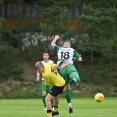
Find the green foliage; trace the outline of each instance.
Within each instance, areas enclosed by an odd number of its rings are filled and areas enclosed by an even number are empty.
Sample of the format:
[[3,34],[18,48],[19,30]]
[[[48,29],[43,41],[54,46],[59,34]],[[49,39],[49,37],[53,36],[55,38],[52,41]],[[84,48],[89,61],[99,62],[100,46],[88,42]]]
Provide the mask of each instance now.
[[0,4],[4,3],[2,2],[4,1],[0,0]]
[[[48,24],[49,24],[50,30],[50,31],[48,30],[50,32],[51,31],[51,35],[60,34],[65,32],[66,31],[66,27],[68,24],[68,20],[69,16],[67,6],[63,3],[66,1],[62,2],[64,1],[52,1],[50,2],[46,1],[42,2],[44,1],[39,2],[41,1],[37,1],[35,5],[38,9],[39,11],[40,12],[44,14],[48,19],[47,25]],[[44,27],[43,29],[42,26],[45,26],[45,24],[42,25],[41,23],[41,27],[42,30],[41,30],[43,34],[46,34],[44,35],[49,36],[47,32],[47,29],[46,32],[44,29],[43,31]]]
[[2,29],[2,24],[3,18],[0,18],[0,43],[2,39],[2,33],[1,35]]
[[[111,54],[115,55],[113,50],[112,49],[113,44],[112,41],[114,41],[117,37],[115,34],[117,30],[116,26],[115,28],[116,22],[117,10],[112,6],[112,2],[108,0],[103,0],[105,1],[92,1],[92,6],[85,4],[83,7],[85,13],[78,17],[78,22],[79,22],[81,27],[84,27],[77,30],[80,32],[78,33],[80,38],[81,43],[80,46],[80,50],[81,48],[83,53],[86,57],[86,54],[84,53],[89,53],[89,61],[90,65],[94,65],[95,61],[97,58],[97,54],[102,56],[98,56],[99,57],[103,58],[104,56],[108,56],[108,55],[107,51],[111,49]],[[113,5],[117,3],[116,2],[114,3],[113,1]],[[84,46],[85,44],[85,49],[83,48]],[[88,36],[85,36],[86,35]]]
[[0,77],[3,78],[8,78],[13,75],[13,74],[18,75],[21,73],[23,73],[23,65],[21,68],[20,57],[20,53],[18,49],[14,48],[14,47],[9,45],[8,43],[3,42],[1,43],[0,44],[0,55],[2,58],[0,60]]
[[[21,73],[23,72],[18,73],[21,75],[17,75],[13,77],[15,80],[21,81],[25,80],[24,77],[26,75],[22,74]],[[19,72],[19,71],[18,70],[18,72]],[[14,72],[13,73],[14,75]]]
[[6,92],[4,95],[4,99],[27,99],[32,98],[30,99],[34,98],[41,97],[38,93],[34,92],[32,92],[29,90],[25,92],[22,92],[21,94],[21,90],[16,90],[12,92]]
[[2,28],[2,23],[3,19],[1,17],[0,20],[0,57],[1,55],[0,64],[0,79],[5,79],[15,76],[22,75],[20,74],[24,73],[23,67],[21,63],[20,51],[18,49],[18,41],[15,37],[15,34],[13,32],[9,30],[10,31],[4,31]]
[[19,38],[15,38],[17,37],[15,36],[19,34],[15,31],[9,30],[2,30],[1,34],[2,32],[2,37],[1,41],[4,42],[6,42],[10,45],[16,48],[19,48],[19,40],[20,42]]
[[5,99],[20,99],[18,98],[23,99],[27,99],[31,98],[29,99],[35,98],[39,98],[40,97],[41,99],[41,90],[39,90],[40,88],[39,89],[40,84],[38,83],[25,82],[21,82],[21,85],[17,86],[17,84],[13,90],[12,87],[13,86],[10,86],[12,90],[9,92],[8,91],[4,92],[4,95],[2,97]]

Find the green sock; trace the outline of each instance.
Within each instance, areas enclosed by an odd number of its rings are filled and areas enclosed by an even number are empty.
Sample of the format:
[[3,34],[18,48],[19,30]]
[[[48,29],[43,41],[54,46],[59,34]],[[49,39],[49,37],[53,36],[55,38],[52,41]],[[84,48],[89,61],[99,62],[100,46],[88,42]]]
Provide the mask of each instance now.
[[65,93],[66,98],[67,102],[67,103],[71,103],[71,94],[70,90],[66,90]]
[[45,100],[46,96],[42,96],[43,104],[46,105]]

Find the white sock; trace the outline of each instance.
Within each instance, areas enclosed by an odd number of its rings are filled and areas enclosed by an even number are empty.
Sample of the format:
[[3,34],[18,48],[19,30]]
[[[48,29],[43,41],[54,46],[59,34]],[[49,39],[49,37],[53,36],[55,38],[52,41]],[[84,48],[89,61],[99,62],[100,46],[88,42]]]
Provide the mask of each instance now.
[[70,103],[68,103],[68,107],[72,107],[72,104]]
[[76,79],[72,79],[76,82],[77,82]]
[[54,112],[57,112],[59,110],[54,110]]

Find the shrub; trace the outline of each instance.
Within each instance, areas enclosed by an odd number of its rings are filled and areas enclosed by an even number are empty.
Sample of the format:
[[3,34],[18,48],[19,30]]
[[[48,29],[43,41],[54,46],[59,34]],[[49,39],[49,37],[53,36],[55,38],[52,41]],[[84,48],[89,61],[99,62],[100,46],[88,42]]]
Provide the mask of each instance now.
[[20,61],[21,59],[19,50],[15,48],[14,47],[9,45],[9,44],[5,42],[1,42],[3,43],[0,43],[0,54],[1,58],[0,61],[0,77],[5,78],[7,78],[15,74],[15,75],[19,75],[23,73],[23,67]]

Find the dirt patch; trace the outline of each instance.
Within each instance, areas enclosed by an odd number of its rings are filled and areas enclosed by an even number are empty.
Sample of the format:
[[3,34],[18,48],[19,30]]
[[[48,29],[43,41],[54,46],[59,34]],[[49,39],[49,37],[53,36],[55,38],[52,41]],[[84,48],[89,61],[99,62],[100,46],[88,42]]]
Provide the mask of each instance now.
[[36,79],[36,69],[32,66],[26,63],[25,66],[25,79],[27,79],[29,81],[35,81]]
[[20,81],[16,81],[12,79],[8,79],[7,81],[3,82],[0,83],[0,96],[3,96],[4,92],[8,92],[9,91],[20,85],[22,83]]
[[25,81],[21,82],[23,81],[18,81],[11,78],[8,79],[8,80],[0,82],[0,96],[3,96],[4,94],[4,92],[9,92],[13,90],[15,90],[16,87],[18,87],[23,84],[26,85],[30,84],[34,81],[36,81],[36,72],[35,68],[30,65],[26,63],[25,64],[25,70],[24,79],[27,81],[23,82]]

